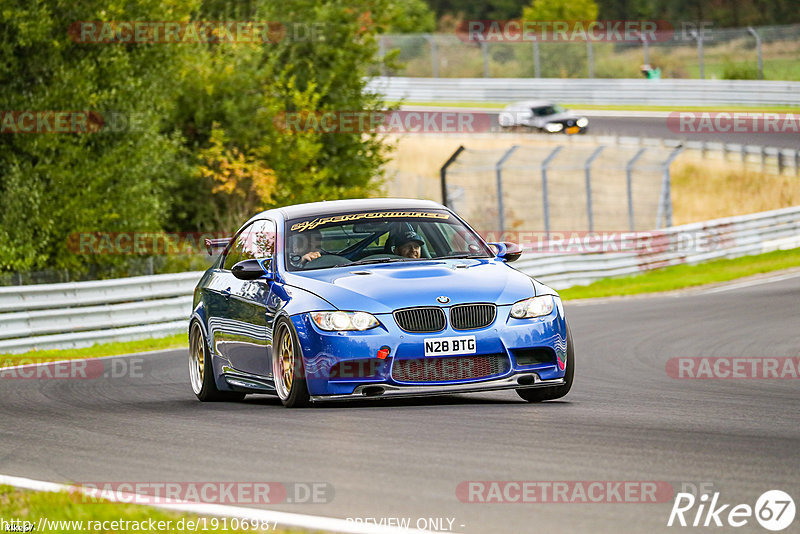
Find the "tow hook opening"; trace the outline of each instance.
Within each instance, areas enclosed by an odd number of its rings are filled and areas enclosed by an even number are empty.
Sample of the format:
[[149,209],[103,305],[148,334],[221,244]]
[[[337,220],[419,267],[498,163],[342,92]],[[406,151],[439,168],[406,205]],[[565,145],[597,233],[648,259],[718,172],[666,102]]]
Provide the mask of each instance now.
[[525,386],[534,384],[536,380],[536,375],[532,374],[526,374],[528,375],[523,375],[518,377],[517,382],[520,386],[521,385]]

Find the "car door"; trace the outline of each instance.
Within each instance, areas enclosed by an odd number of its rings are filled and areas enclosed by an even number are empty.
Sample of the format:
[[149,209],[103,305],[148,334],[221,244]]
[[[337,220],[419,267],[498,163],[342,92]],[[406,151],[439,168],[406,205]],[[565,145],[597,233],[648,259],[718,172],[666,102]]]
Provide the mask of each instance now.
[[[267,303],[270,295],[273,282],[267,279],[239,280],[231,275],[231,293],[228,303],[229,329],[226,333],[225,354],[232,367],[242,373],[267,377],[272,375],[271,359],[268,349]],[[241,254],[237,261],[252,259],[266,260],[271,271],[274,265],[276,226],[271,219],[262,219],[254,222],[242,236],[240,243]],[[229,272],[234,263],[225,262],[225,266]]]
[[[240,282],[232,275],[230,268],[241,259],[243,241],[249,230],[249,225],[236,234],[225,251],[218,267],[212,271],[209,280],[203,290],[203,296],[208,318],[208,333],[211,346],[215,355],[227,360],[228,344],[231,338],[229,332],[233,331],[230,322],[230,299],[233,287]],[[227,366],[227,362],[222,363]]]

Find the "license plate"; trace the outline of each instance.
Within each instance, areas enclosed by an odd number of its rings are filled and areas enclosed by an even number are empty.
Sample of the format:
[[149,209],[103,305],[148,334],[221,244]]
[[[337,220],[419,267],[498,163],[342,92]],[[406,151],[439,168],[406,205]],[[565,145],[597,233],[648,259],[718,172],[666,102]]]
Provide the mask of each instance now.
[[424,339],[425,351],[425,356],[455,355],[472,354],[476,353],[476,347],[475,336],[460,336],[458,337],[450,337],[428,338]]
[[566,133],[569,134],[575,134],[579,133],[580,129],[579,127],[575,126],[571,127],[569,127],[566,129]]

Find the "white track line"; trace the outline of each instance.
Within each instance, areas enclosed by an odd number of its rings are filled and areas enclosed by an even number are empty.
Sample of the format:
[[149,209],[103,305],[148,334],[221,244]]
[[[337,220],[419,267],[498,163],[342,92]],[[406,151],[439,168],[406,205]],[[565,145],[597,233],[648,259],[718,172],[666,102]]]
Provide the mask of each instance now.
[[[352,522],[336,518],[264,510],[215,504],[195,503],[183,501],[170,501],[172,502],[146,505],[173,511],[204,515],[220,516],[259,521],[267,521],[282,527],[296,527],[314,530],[358,534],[391,534],[430,533],[421,530]],[[85,488],[4,475],[0,475],[0,484],[31,490],[50,492],[78,492],[94,497],[97,493],[94,488]],[[112,492],[110,499],[103,495],[106,500],[130,504],[136,498],[135,494]]]
[[740,282],[736,282],[702,291],[703,294],[717,293],[732,290],[746,288],[763,284],[781,281],[793,278],[800,276],[800,272],[794,272],[770,277],[758,278],[751,280]]

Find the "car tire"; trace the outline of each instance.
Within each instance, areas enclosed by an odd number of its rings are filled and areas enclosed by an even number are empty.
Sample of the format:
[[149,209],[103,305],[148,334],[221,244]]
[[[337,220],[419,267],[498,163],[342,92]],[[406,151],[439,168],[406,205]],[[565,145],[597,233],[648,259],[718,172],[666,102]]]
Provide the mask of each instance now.
[[296,333],[291,322],[287,318],[283,317],[277,321],[274,332],[272,357],[273,369],[273,375],[276,392],[284,406],[289,408],[304,407],[310,405],[310,398],[307,386],[302,358],[302,353]]
[[550,387],[527,388],[517,389],[517,394],[523,399],[529,402],[539,402],[558,399],[564,397],[570,390],[573,384],[575,364],[574,347],[570,329],[567,323],[567,360],[565,376],[565,384],[560,386]]
[[232,401],[240,401],[245,397],[245,393],[226,391],[220,391],[216,386],[212,363],[209,354],[208,344],[200,324],[195,320],[190,327],[189,346],[189,373],[192,390],[200,401],[207,402]]

